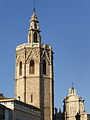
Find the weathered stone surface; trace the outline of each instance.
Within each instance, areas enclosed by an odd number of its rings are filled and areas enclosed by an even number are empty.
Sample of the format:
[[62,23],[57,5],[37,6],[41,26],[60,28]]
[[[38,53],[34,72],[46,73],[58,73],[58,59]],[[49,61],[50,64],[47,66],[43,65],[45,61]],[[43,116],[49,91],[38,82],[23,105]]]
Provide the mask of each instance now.
[[[53,53],[51,45],[41,44],[41,38],[39,29],[38,25],[38,21],[36,17],[36,14],[34,13],[31,20],[31,25],[28,34],[28,43],[18,46],[17,45],[16,52],[16,65],[15,82],[16,82],[15,87],[15,92],[16,98],[20,97],[20,100],[27,103],[37,107],[41,109],[41,120],[53,120],[54,95],[53,74]],[[34,60],[34,74],[30,74],[29,70],[30,68],[30,61],[33,60]],[[46,74],[43,74],[43,63],[44,59],[46,62]],[[19,74],[20,70],[20,62],[22,62],[22,75]],[[35,39],[34,32],[36,36],[37,35]]]

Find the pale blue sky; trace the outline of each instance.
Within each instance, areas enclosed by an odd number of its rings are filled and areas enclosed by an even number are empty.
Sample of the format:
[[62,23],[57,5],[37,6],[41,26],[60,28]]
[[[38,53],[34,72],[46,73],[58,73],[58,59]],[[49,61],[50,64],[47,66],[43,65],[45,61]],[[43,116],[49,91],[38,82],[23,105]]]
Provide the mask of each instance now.
[[[36,8],[38,17],[40,21],[40,27],[42,31],[41,36],[42,34],[42,43],[50,44],[53,48],[54,54],[54,60],[55,92],[55,106],[60,107],[62,107],[64,98],[68,93],[67,91],[70,86],[71,88],[71,83],[74,82],[74,85],[78,92],[78,95],[85,99],[85,103],[86,111],[90,113],[90,97],[89,93],[90,89],[90,0],[36,0]],[[6,96],[13,97],[14,91],[14,81],[15,61],[15,50],[16,46],[27,42],[27,33],[29,26],[29,21],[31,17],[33,9],[33,0],[1,0],[0,3],[0,55],[1,59],[0,60],[0,92],[4,93]]]

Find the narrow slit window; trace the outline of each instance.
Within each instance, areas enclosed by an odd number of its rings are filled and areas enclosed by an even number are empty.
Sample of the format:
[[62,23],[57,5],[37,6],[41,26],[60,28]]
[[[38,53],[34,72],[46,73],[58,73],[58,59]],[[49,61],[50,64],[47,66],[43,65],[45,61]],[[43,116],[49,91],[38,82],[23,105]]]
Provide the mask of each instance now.
[[33,101],[33,95],[31,93],[31,104]]
[[35,72],[35,65],[34,60],[31,60],[30,63],[29,73],[32,74],[36,73]]
[[46,62],[47,61],[43,60],[43,74],[46,75]]
[[19,69],[19,74],[21,77],[22,73],[22,62],[20,62]]

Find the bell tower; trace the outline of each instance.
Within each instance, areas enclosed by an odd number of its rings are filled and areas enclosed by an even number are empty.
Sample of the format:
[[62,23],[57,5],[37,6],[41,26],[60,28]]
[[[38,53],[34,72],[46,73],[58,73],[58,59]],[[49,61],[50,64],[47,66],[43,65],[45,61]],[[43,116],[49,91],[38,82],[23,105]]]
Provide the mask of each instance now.
[[53,120],[54,102],[54,87],[53,68],[53,53],[52,48],[50,45],[42,44],[41,42],[41,38],[38,18],[37,17],[35,9],[34,10],[34,11],[30,21],[30,27],[28,31],[28,43],[27,43],[17,46],[16,51],[16,60],[15,85],[15,93],[16,99],[18,99],[28,104],[32,105],[41,109],[41,120]]
[[40,43],[41,41],[40,32],[41,32],[38,25],[39,23],[38,19],[37,18],[35,9],[34,7],[34,11],[32,17],[30,21],[30,27],[28,33],[28,43]]

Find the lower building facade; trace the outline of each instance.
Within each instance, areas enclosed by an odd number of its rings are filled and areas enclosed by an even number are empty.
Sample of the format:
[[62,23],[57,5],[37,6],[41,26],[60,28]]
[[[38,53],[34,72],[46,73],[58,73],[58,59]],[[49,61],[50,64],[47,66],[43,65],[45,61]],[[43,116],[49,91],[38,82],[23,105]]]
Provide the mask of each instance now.
[[0,104],[0,120],[10,120],[11,112],[11,110],[4,106],[5,105]]
[[[2,112],[4,112],[3,109],[1,114],[3,115],[0,115],[4,118],[2,119],[0,119],[1,120],[41,120],[40,111],[41,110],[33,106],[27,104],[23,102],[19,101],[18,100],[9,98],[10,99],[2,99],[0,100],[0,104],[3,104],[0,106],[3,106],[11,111],[10,112],[10,114],[8,112],[9,112],[9,111],[6,112],[6,108],[5,111],[5,113]],[[7,119],[3,119],[6,117],[7,117]],[[7,113],[7,115],[4,114],[6,114]]]

